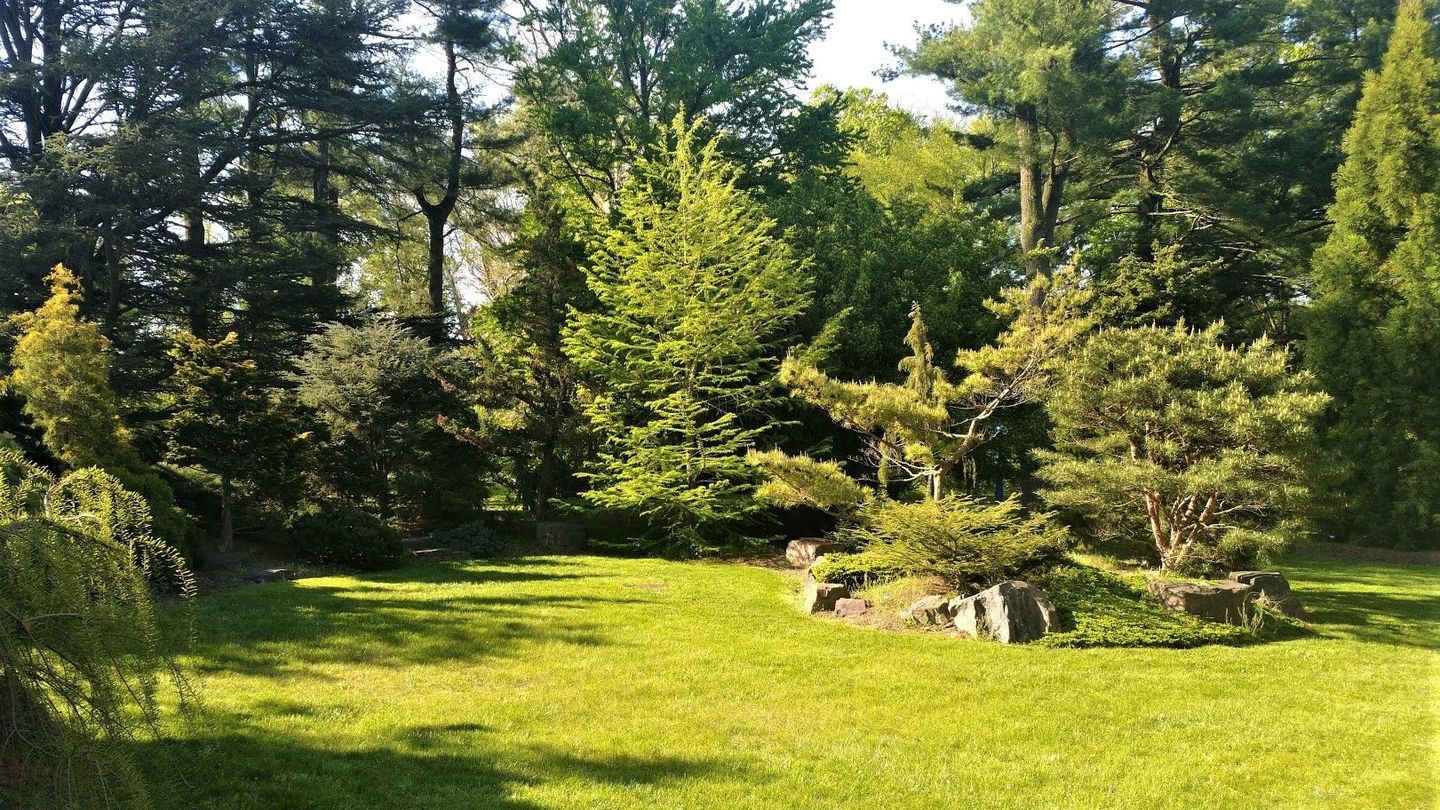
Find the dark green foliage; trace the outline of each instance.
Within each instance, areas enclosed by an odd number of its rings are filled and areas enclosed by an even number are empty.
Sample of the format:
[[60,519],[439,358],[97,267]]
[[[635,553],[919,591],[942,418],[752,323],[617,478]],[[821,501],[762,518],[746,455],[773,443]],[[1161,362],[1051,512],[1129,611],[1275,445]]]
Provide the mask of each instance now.
[[1151,559],[1165,568],[1201,570],[1252,564],[1288,544],[1298,530],[1296,517],[1308,497],[1298,467],[1312,446],[1314,420],[1328,399],[1314,391],[1310,374],[1291,371],[1288,352],[1265,339],[1234,349],[1220,343],[1220,325],[1193,331],[1182,324],[1169,328],[1102,329],[1060,367],[1057,384],[1046,402],[1054,427],[1055,450],[1038,453],[1046,465],[1040,473],[1050,487],[1041,493],[1051,505],[1089,517],[1091,527],[1109,527],[1124,537],[1149,536]]
[[1333,494],[1321,508],[1320,528],[1343,539],[1402,548],[1440,548],[1440,340],[1440,110],[1440,59],[1430,16],[1434,8],[1416,0],[1403,1],[1381,71],[1368,75],[1354,124],[1345,140],[1346,160],[1337,177],[1337,198],[1329,213],[1336,224],[1314,262],[1314,304],[1307,317],[1306,359],[1325,389],[1335,396],[1335,407],[1324,429],[1324,451],[1315,461],[1315,487]]
[[340,565],[366,570],[377,570],[394,567],[401,561],[404,551],[399,532],[369,513],[350,507],[337,507],[304,512],[293,517],[288,527],[290,544],[297,554],[308,562]]
[[856,523],[844,526],[836,533],[839,541],[859,547],[860,564],[874,570],[909,575],[940,577],[951,587],[962,590],[979,590],[1009,579],[1025,579],[1030,572],[1060,563],[1070,545],[1069,535],[1046,514],[1026,514],[1015,497],[995,504],[968,499],[947,498],[909,503],[887,500],[871,504],[859,513]]
[[432,537],[435,546],[465,551],[476,557],[483,558],[495,558],[505,556],[516,550],[516,545],[512,538],[502,535],[484,521],[472,521],[435,532]]
[[162,715],[162,698],[177,692],[184,708],[189,686],[167,655],[181,639],[168,638],[157,615],[153,594],[158,589],[188,597],[194,594],[194,582],[174,548],[151,537],[146,501],[97,468],[79,469],[57,479],[8,448],[0,450],[0,765],[0,802],[25,807],[101,807],[142,805],[146,795],[123,744],[157,729]]
[[474,450],[442,429],[441,418],[454,403],[435,375],[436,358],[428,342],[392,322],[376,320],[355,327],[333,324],[310,340],[310,350],[300,359],[295,377],[297,400],[313,413],[323,431],[312,438],[309,469],[314,495],[331,503],[349,503],[415,527],[441,522],[483,502],[483,487]]
[[1036,644],[1049,647],[1168,647],[1183,648],[1214,644],[1234,644],[1252,640],[1253,633],[1241,626],[1210,622],[1163,607],[1140,586],[1108,573],[1089,567],[1064,567],[1047,572],[1037,583],[1060,611],[1066,630],[1042,637]]

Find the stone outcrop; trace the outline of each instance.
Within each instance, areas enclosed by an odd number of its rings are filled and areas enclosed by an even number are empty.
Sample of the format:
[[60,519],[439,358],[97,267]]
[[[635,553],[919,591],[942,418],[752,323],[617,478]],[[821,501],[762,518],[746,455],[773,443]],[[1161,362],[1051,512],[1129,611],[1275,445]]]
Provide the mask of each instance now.
[[949,624],[951,620],[951,614],[949,606],[950,600],[947,596],[931,595],[917,600],[899,613],[901,619],[915,622],[922,625],[931,626],[943,626]]
[[1282,573],[1275,571],[1240,571],[1229,574],[1231,580],[1248,586],[1253,598],[1262,596],[1278,610],[1285,615],[1297,619],[1305,620],[1310,617],[1298,598],[1291,589],[1287,579]]
[[1234,581],[1217,583],[1179,582],[1152,580],[1148,586],[1149,590],[1163,606],[1212,621],[1245,624],[1252,596],[1250,585]]
[[830,611],[835,609],[839,601],[850,597],[849,590],[845,585],[819,582],[812,576],[808,576],[805,584],[802,602],[802,609],[807,613],[814,613]]
[[786,549],[785,555],[788,562],[796,568],[807,568],[815,562],[817,558],[824,554],[839,548],[837,543],[818,538],[800,538],[789,542]]
[[1024,643],[1060,629],[1059,613],[1048,598],[1037,588],[1023,581],[1013,580],[1004,582],[972,596],[953,599],[947,606],[956,630],[975,638],[986,638],[1005,643]]
[[836,603],[834,610],[836,618],[847,618],[862,615],[867,612],[869,605],[864,599],[848,598],[840,598]]

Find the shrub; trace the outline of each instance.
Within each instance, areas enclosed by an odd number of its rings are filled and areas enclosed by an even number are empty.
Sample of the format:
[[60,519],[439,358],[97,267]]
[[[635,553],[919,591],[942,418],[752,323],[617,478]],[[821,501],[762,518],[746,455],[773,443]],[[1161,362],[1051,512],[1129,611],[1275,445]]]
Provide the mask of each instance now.
[[863,553],[831,553],[823,555],[811,568],[810,572],[820,582],[843,584],[853,589],[882,582],[898,576],[902,573],[876,557]]
[[1089,567],[1056,568],[1042,577],[1039,584],[1060,611],[1067,630],[1042,637],[1037,644],[1053,647],[1156,647],[1187,648],[1211,644],[1235,644],[1254,639],[1252,631],[1240,626],[1210,622],[1160,606],[1143,588],[1111,574]]
[[836,537],[859,546],[867,565],[876,570],[908,575],[937,576],[956,589],[981,588],[1062,562],[1070,541],[1064,529],[1051,521],[1049,514],[1026,514],[1015,497],[992,505],[968,498],[946,498],[912,503],[885,500],[869,504],[860,512],[858,524],[841,528]]
[[292,546],[303,559],[310,562],[344,565],[365,570],[376,570],[397,565],[402,558],[404,549],[398,532],[373,515],[358,509],[345,507],[300,514],[292,519],[289,529]]
[[432,537],[436,546],[466,551],[476,557],[491,558],[503,556],[512,552],[514,544],[507,538],[503,538],[483,521],[472,521],[437,532]]

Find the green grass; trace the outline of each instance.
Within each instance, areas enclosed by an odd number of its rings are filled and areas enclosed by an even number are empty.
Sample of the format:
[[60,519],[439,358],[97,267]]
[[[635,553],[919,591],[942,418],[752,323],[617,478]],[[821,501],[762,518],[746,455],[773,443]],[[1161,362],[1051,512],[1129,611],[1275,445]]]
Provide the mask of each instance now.
[[161,806],[180,808],[589,808],[1301,807],[1428,808],[1436,805],[1440,573],[1436,569],[1327,561],[1287,561],[1294,588],[1323,624],[1315,636],[1262,645],[1181,650],[1010,647],[919,633],[878,632],[800,615],[792,605],[794,581],[774,571],[730,564],[559,557],[425,567],[362,577],[328,577],[236,589],[202,597],[198,606],[199,643],[188,660],[206,697],[202,714],[170,742],[143,744],[138,756],[158,781]]

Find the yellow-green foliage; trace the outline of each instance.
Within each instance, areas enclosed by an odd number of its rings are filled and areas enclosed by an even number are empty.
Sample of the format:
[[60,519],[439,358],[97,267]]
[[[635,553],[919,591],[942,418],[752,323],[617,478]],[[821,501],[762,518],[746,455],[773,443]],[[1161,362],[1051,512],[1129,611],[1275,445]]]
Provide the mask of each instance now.
[[947,498],[909,503],[886,500],[878,501],[863,509],[856,524],[843,527],[836,535],[841,541],[857,545],[871,570],[911,575],[936,575],[955,588],[986,587],[1004,579],[1022,577],[1029,572],[1061,561],[1069,544],[1068,534],[1045,513],[1026,514],[1015,497],[995,504],[962,498]]
[[109,465],[131,462],[133,455],[110,382],[109,342],[95,324],[80,317],[81,292],[78,279],[64,265],[57,265],[50,275],[51,297],[36,311],[15,316],[10,321],[21,331],[12,356],[13,371],[7,383],[24,398],[24,412],[42,429],[46,446],[57,458],[73,466]]
[[868,499],[871,493],[842,471],[836,462],[815,460],[804,454],[791,456],[779,451],[750,451],[748,461],[769,475],[769,479],[757,488],[755,497],[766,502],[783,506],[809,506],[832,512],[844,513],[854,509]]
[[80,469],[57,479],[10,449],[0,449],[0,730],[0,774],[0,803],[14,801],[17,806],[86,807],[138,801],[144,793],[119,743],[152,726],[159,717],[159,689],[167,685],[186,695],[185,680],[168,664],[151,592],[158,587],[190,596],[195,586],[177,552],[149,535],[149,510],[143,498],[124,489],[114,477],[96,468]]

